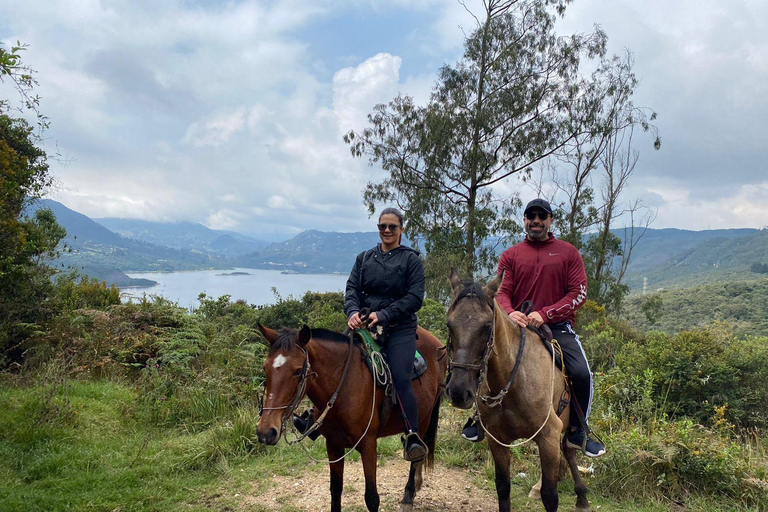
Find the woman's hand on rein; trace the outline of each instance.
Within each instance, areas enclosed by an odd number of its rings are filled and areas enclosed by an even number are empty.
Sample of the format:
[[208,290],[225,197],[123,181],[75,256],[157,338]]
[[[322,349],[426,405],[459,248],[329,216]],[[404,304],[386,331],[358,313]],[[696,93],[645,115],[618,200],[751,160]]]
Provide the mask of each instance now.
[[359,312],[355,312],[348,320],[348,327],[353,330],[366,328],[366,324],[369,327],[376,325],[378,322],[378,316],[376,312],[370,313],[365,319],[361,318]]

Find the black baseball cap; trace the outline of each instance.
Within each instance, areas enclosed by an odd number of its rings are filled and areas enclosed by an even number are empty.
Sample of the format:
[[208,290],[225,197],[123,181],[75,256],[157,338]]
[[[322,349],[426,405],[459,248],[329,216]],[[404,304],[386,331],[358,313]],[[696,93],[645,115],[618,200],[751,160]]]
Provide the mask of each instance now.
[[552,216],[552,210],[549,202],[540,198],[536,198],[538,199],[534,199],[528,203],[524,211],[524,214],[528,213],[528,211],[534,208],[538,208],[543,210]]

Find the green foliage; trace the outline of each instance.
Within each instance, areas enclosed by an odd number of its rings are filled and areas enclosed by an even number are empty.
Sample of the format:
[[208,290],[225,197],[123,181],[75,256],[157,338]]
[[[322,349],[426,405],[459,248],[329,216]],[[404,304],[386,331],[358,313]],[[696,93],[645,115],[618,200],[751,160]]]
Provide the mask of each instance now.
[[768,427],[768,411],[764,405],[768,395],[768,338],[737,339],[723,326],[715,325],[709,328],[687,331],[671,336],[658,332],[649,334],[645,343],[628,343],[616,356],[616,368],[606,376],[608,382],[603,399],[626,419],[634,415],[647,419],[642,413],[643,390],[652,387],[660,415],[675,418],[686,417],[705,424],[711,420],[714,408],[725,407],[726,419],[741,429]]
[[768,274],[768,264],[764,263],[753,263],[750,267],[750,271],[754,273],[767,274]]
[[745,508],[761,510],[768,506],[768,494],[760,487],[765,484],[765,468],[760,467],[763,462],[760,458],[753,459],[748,448],[719,432],[702,427],[693,421],[685,419],[676,422],[656,421],[618,431],[613,435],[608,453],[596,463],[596,473],[601,475],[595,483],[601,490],[618,499],[646,497],[665,502],[682,504],[688,502],[696,494],[705,495],[722,504],[730,503],[729,511]]
[[120,304],[120,291],[115,285],[107,286],[106,281],[100,281],[95,278],[91,278],[86,275],[82,276],[76,272],[58,276],[55,281],[53,296],[58,311],[69,312],[79,309],[92,309],[105,310],[110,306]]
[[768,336],[768,277],[753,280],[725,281],[678,290],[666,290],[655,293],[652,297],[658,297],[658,308],[653,306],[652,316],[655,323],[651,324],[645,310],[651,306],[646,306],[647,296],[632,296],[626,300],[623,314],[628,322],[640,330],[657,329],[670,334],[676,333],[682,328],[704,327],[716,321],[727,322],[732,326],[735,333],[740,336],[756,335],[761,336]]
[[654,325],[659,318],[663,304],[663,298],[659,295],[650,295],[644,302],[641,307],[641,310],[648,321],[650,325]]
[[421,309],[418,313],[418,317],[419,325],[428,330],[444,343],[446,343],[448,338],[447,321],[447,309],[442,303],[432,299],[425,299]]
[[[530,166],[548,157],[575,135],[590,128],[600,99],[583,93],[589,86],[579,73],[580,59],[604,56],[606,38],[601,31],[558,38],[554,30],[556,17],[564,11],[565,2],[533,1],[485,3],[484,19],[478,18],[478,26],[465,40],[463,58],[453,66],[443,66],[428,105],[418,107],[409,96],[398,96],[387,104],[376,105],[368,117],[369,127],[359,132],[351,131],[344,137],[354,157],[368,156],[370,163],[380,165],[389,175],[384,181],[368,184],[364,198],[371,214],[378,204],[399,204],[405,209],[408,234],[423,241],[428,254],[442,254],[430,264],[439,280],[432,286],[445,289],[446,261],[459,263],[462,274],[489,273],[495,266],[497,256],[484,241],[493,236],[510,237],[521,230],[513,220],[520,205],[519,197],[499,197],[492,186],[515,173],[528,173]],[[440,300],[444,291],[429,295]]]

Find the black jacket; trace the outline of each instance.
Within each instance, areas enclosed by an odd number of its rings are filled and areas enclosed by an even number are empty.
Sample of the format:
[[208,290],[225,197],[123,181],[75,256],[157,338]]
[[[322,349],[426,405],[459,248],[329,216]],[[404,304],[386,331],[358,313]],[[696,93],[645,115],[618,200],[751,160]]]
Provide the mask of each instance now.
[[356,259],[346,286],[344,310],[348,318],[365,307],[370,308],[371,312],[376,312],[379,319],[384,325],[409,324],[416,325],[416,312],[421,308],[425,291],[425,277],[422,263],[417,251],[406,246],[400,246],[387,253],[382,252],[380,243],[374,248],[359,254]]

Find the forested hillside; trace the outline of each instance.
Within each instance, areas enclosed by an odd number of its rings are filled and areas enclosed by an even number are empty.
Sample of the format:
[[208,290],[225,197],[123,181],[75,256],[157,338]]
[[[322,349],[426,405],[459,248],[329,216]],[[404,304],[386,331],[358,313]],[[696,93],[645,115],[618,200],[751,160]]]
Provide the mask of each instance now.
[[735,333],[741,336],[757,335],[768,336],[768,276],[756,279],[733,281],[723,281],[687,288],[661,291],[651,294],[631,296],[627,299],[623,315],[631,325],[643,330],[657,329],[669,333],[675,333],[681,330],[708,325],[714,322],[726,322],[732,326]]

